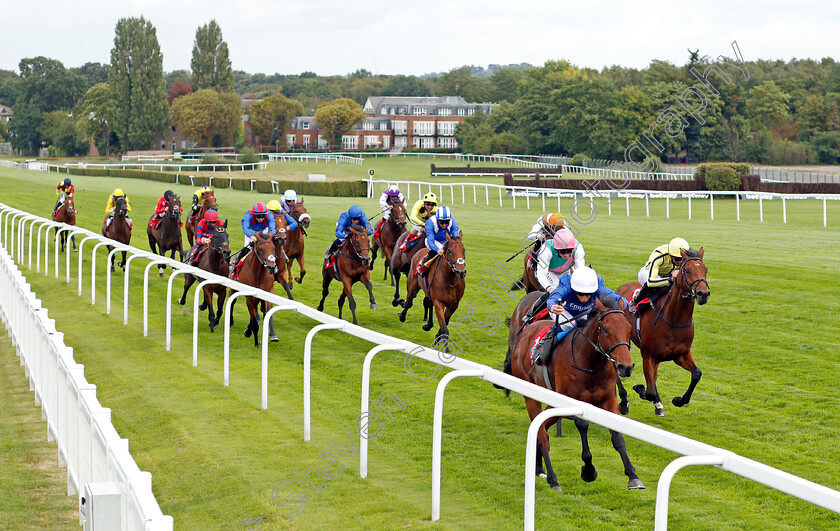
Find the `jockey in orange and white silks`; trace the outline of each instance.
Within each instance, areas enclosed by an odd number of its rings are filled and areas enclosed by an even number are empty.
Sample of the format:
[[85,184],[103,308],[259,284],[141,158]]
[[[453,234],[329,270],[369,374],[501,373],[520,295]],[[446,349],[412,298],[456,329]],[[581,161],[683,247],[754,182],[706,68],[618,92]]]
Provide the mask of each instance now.
[[575,269],[585,266],[585,252],[582,245],[577,241],[574,235],[568,228],[564,227],[556,231],[553,238],[545,243],[537,257],[536,279],[544,291],[553,291],[558,285],[561,276],[572,273]]

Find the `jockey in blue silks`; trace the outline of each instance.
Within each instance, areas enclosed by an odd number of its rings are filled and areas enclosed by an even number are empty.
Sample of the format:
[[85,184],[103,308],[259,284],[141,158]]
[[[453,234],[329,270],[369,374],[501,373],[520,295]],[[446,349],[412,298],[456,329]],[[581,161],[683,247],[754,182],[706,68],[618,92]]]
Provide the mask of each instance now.
[[266,206],[263,202],[259,202],[246,212],[241,221],[241,224],[245,238],[245,245],[242,250],[238,253],[240,260],[248,253],[245,252],[253,249],[253,244],[256,240],[256,234],[267,228],[272,237],[275,235],[276,227],[274,216],[269,214]]
[[558,333],[558,340],[562,339],[566,332],[576,326],[578,320],[572,320],[582,314],[590,313],[596,306],[596,300],[602,297],[612,298],[617,303],[623,300],[626,307],[628,301],[606,286],[604,280],[590,267],[584,266],[576,269],[572,274],[560,277],[558,286],[551,292],[546,303],[550,313],[560,316],[559,324],[554,326],[542,339],[542,344],[539,348],[539,358],[546,361],[550,354],[549,350],[554,335]]
[[347,238],[347,234],[351,226],[355,225],[359,225],[363,227],[367,230],[367,235],[371,235],[373,231],[369,221],[361,207],[354,205],[348,211],[341,214],[336,224],[336,238],[327,251],[325,255],[325,259],[329,259],[338,249],[341,244]]
[[443,206],[438,208],[434,215],[429,217],[425,224],[426,244],[429,250],[426,255],[420,262],[417,268],[417,274],[425,274],[431,261],[434,257],[443,253],[443,244],[445,244],[447,235],[453,238],[460,237],[460,232],[457,222],[452,217],[451,209],[447,206]]

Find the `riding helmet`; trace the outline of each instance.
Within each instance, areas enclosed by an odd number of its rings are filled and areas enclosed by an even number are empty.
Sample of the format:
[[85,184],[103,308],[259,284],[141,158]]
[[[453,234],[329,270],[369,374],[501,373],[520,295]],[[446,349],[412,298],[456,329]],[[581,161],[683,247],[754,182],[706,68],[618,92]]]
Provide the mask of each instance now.
[[452,217],[451,210],[448,206],[442,206],[437,210],[436,215],[438,221],[451,221]]
[[669,242],[668,247],[668,252],[671,256],[676,257],[681,257],[680,250],[689,250],[690,247],[688,243],[685,239],[679,237],[675,237]]
[[598,277],[595,271],[588,267],[584,266],[576,269],[571,276],[571,287],[576,293],[589,294],[595,293],[598,289],[599,285]]
[[431,203],[437,205],[437,198],[435,194],[431,192],[427,192],[423,197],[423,202],[426,203]]
[[361,218],[364,216],[364,212],[362,208],[359,206],[355,206],[355,205],[350,207],[348,211],[348,217],[351,218]]
[[554,247],[558,251],[562,249],[573,249],[577,246],[577,241],[573,233],[567,228],[563,227],[555,232],[553,239]]

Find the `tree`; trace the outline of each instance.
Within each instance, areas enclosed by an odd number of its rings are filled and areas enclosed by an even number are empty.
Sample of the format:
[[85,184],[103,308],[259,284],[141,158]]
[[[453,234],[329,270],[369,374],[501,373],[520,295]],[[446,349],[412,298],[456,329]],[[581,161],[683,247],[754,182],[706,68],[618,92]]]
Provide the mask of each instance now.
[[11,120],[8,125],[10,133],[12,133],[11,140],[12,147],[28,154],[37,154],[41,144],[41,135],[38,130],[41,120],[41,112],[36,105],[26,103],[22,103],[15,106],[15,112]]
[[825,164],[838,164],[840,161],[840,132],[834,131],[829,132],[820,132],[814,135],[812,142],[820,163]]
[[181,96],[188,95],[192,93],[192,89],[191,85],[180,80],[177,80],[169,89],[168,101],[171,106],[174,100]]
[[203,89],[212,89],[218,92],[234,92],[234,77],[229,56],[228,44],[222,39],[222,32],[215,20],[211,20],[209,24],[199,27],[196,32],[191,61],[192,77],[192,87],[197,91]]
[[249,124],[253,133],[260,137],[260,142],[275,144],[279,142],[281,148],[286,147],[286,137],[285,133],[290,124],[292,118],[299,115],[303,112],[303,106],[301,102],[287,98],[281,94],[275,94],[251,105],[248,109]]
[[779,126],[788,119],[789,115],[788,104],[788,96],[783,92],[781,88],[772,81],[768,81],[760,85],[753,87],[749,92],[749,98],[747,102],[747,115],[756,123],[761,123],[773,126]]
[[148,149],[157,136],[163,132],[168,122],[168,108],[162,72],[162,58],[154,26],[144,18],[121,18],[116,25],[114,45],[111,51],[111,69],[109,73],[109,83],[113,92],[113,129],[119,138],[122,148],[127,150]]
[[34,105],[42,112],[51,112],[57,110],[71,110],[82,96],[87,88],[85,79],[80,75],[65,69],[60,61],[40,56],[39,57],[22,59],[19,64],[20,75],[21,80],[15,104],[26,103]]
[[113,93],[110,86],[106,83],[99,83],[88,90],[74,113],[77,120],[77,124],[89,141],[94,141],[100,153],[110,154],[110,141],[111,125],[113,118],[112,106],[113,98]]
[[71,69],[74,72],[85,78],[87,89],[99,83],[107,83],[108,79],[108,74],[110,69],[109,65],[96,62],[87,62],[80,67]]
[[180,97],[173,102],[172,109],[172,124],[179,128],[183,134],[197,142],[201,146],[206,147],[217,145],[229,146],[233,144],[233,139],[241,118],[240,100],[238,95],[231,93],[220,94],[213,89],[203,89],[191,94]]
[[52,156],[72,156],[87,153],[88,144],[83,133],[79,132],[76,127],[76,122],[68,112],[59,110],[43,114],[38,129],[43,141],[49,145]]
[[185,69],[180,69],[165,73],[164,78],[167,94],[174,83],[177,81],[187,82],[191,79],[192,75],[190,71]]
[[0,103],[9,107],[14,107],[19,89],[20,79],[13,71],[5,70],[0,70]]
[[401,96],[405,97],[418,96],[428,96],[432,93],[430,88],[425,81],[415,76],[396,75],[389,78],[382,90],[382,96]]
[[0,120],[0,141],[5,142],[7,142],[9,138],[9,135],[5,120]]
[[359,104],[348,98],[339,98],[332,102],[321,104],[316,111],[315,116],[316,123],[320,129],[324,130],[326,136],[332,140],[332,146],[340,146],[341,136],[355,125],[365,121],[366,115]]

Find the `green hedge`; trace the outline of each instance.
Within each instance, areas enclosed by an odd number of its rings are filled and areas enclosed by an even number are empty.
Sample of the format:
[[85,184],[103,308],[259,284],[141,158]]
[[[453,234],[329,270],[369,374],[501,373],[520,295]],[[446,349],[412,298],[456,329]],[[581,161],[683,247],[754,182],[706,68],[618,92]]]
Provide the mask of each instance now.
[[725,162],[718,163],[705,163],[698,165],[696,172],[701,175],[705,175],[708,170],[712,168],[723,167],[732,169],[738,176],[750,173],[751,169],[749,164],[745,163]]
[[720,165],[706,168],[704,176],[706,188],[711,191],[739,191],[741,184],[741,179],[736,170],[731,167]]
[[[299,195],[346,197],[365,197],[367,192],[367,183],[362,181],[314,182],[287,181],[278,181],[278,194],[287,189],[294,189]],[[171,183],[190,184],[189,176],[182,173],[178,175],[156,171],[91,168],[65,167],[62,172],[77,175],[104,177],[132,178]],[[220,189],[231,188],[236,190],[251,191],[251,180],[242,178],[214,177],[212,187]],[[254,183],[254,192],[272,194],[272,182],[267,180],[259,180]],[[210,186],[210,176],[194,176],[192,182],[195,187]]]

